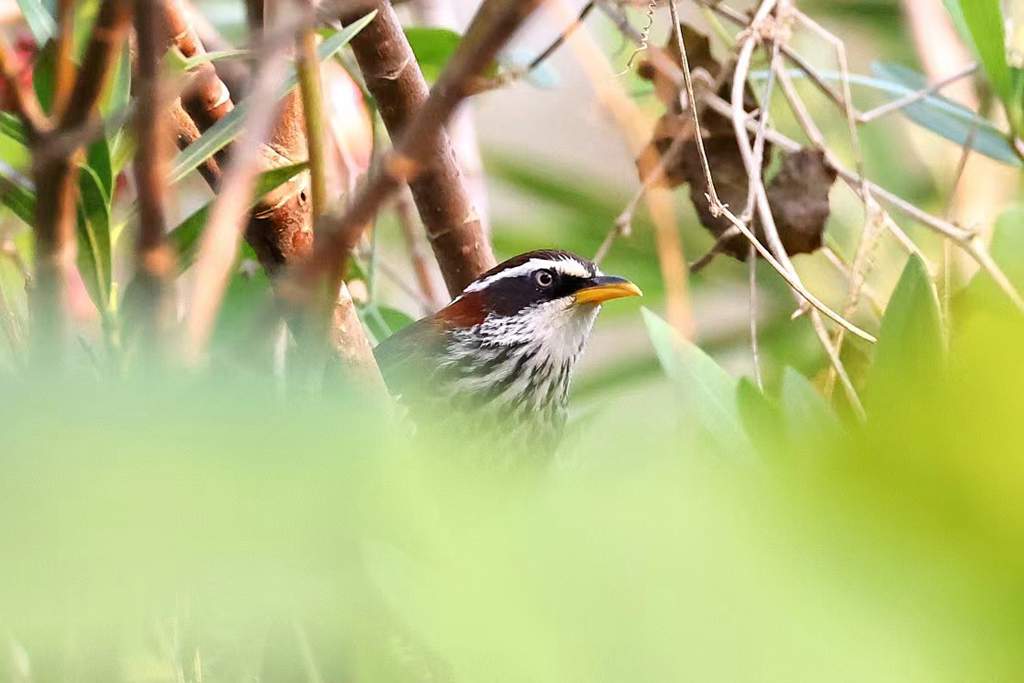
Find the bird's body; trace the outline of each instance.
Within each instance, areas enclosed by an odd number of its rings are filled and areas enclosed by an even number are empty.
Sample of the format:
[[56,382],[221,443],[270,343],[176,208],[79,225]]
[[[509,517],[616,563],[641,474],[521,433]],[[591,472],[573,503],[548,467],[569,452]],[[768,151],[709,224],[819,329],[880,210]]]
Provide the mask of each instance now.
[[604,300],[639,294],[639,290],[625,279],[603,276],[592,262],[564,251],[533,251],[506,261],[478,278],[444,309],[411,325],[383,342],[375,351],[388,386],[410,410],[416,423],[434,425],[448,437],[478,441],[481,436],[495,450],[541,456],[554,450],[566,418],[568,394],[572,373]]

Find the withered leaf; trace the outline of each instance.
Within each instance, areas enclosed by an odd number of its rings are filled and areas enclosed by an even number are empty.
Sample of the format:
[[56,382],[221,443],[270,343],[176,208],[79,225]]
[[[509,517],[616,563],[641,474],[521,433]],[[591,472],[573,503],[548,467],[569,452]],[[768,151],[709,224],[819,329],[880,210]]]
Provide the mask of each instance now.
[[790,255],[813,252],[821,247],[824,228],[830,213],[829,192],[837,176],[836,170],[828,164],[821,150],[804,148],[794,153],[784,155],[781,168],[767,187],[768,198],[781,240],[786,251]]

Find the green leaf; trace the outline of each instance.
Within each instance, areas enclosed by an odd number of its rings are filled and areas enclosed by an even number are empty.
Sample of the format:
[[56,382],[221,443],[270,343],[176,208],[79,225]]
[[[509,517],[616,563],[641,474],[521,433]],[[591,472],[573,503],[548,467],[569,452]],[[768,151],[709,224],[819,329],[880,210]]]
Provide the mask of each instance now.
[[738,380],[736,402],[741,421],[750,440],[762,455],[773,455],[784,451],[785,446],[780,427],[783,422],[782,411],[777,403],[762,393],[747,377]]
[[[200,237],[205,227],[210,211],[215,200],[211,201],[188,217],[168,234],[168,240],[178,253],[178,266],[180,271],[184,271],[193,264]],[[255,205],[261,197],[289,181],[307,168],[308,164],[304,162],[263,172],[258,179],[252,204]]]
[[108,88],[100,104],[101,113],[105,118],[116,112],[125,110],[130,102],[132,76],[130,50],[129,46],[125,45]]
[[[989,250],[992,257],[1018,291],[1024,290],[1024,205],[1014,205],[1005,210],[996,221]],[[979,270],[965,289],[957,296],[958,302],[957,311],[953,315],[953,319],[959,324],[964,316],[959,313],[972,313],[995,306],[995,312],[1000,315],[1005,308],[1009,314],[1014,316],[1018,315],[1016,310],[988,273],[983,270]]]
[[944,346],[938,298],[924,262],[913,254],[908,261],[883,316],[873,364],[869,371],[865,393],[865,402],[869,408],[876,406],[896,389],[906,390],[906,386],[929,385],[940,372],[943,364]]
[[0,202],[9,209],[28,226],[33,227],[35,220],[35,198],[34,193],[17,182],[0,174]]
[[25,131],[19,118],[7,112],[0,112],[0,159],[13,169],[22,169],[28,166],[30,159]]
[[803,444],[818,445],[826,443],[842,433],[842,428],[837,416],[819,392],[808,380],[805,376],[793,368],[785,367],[783,374],[780,396],[780,403],[788,436],[793,444]]
[[[241,131],[251,102],[246,100],[211,127],[177,156],[170,174],[170,183],[176,183],[212,156],[228,145]],[[329,59],[352,40],[376,15],[375,10],[341,30],[336,32],[318,46],[318,60],[323,61]],[[297,75],[292,67],[279,93],[279,97],[283,97],[297,85]],[[264,102],[258,106],[271,106],[272,103]]]
[[56,35],[56,21],[40,0],[18,0],[18,4],[38,47],[45,44]]
[[[919,125],[960,146],[970,140],[972,149],[984,155],[1010,165],[1022,166],[1021,160],[1008,140],[1008,136],[990,123],[967,108],[937,94],[933,94],[902,109],[902,113]],[[908,93],[927,88],[927,79],[919,73],[897,64],[875,62],[871,68],[874,74],[896,85],[891,91],[894,99]]]
[[732,450],[747,443],[736,403],[737,382],[697,346],[679,336],[668,323],[644,307],[642,312],[649,336],[663,370],[676,387],[682,403],[681,412],[684,417],[720,445]]
[[51,113],[53,104],[56,84],[55,77],[55,44],[51,42],[40,48],[33,66],[33,87],[41,108],[47,113]]
[[456,50],[462,38],[460,34],[447,28],[431,27],[408,27],[404,31],[425,79],[429,83],[434,83]]
[[109,146],[106,139],[101,138],[90,145],[87,151],[87,165],[96,175],[101,184],[108,209],[111,205],[114,190],[115,176],[113,169]]
[[23,146],[27,146],[28,142],[26,133],[23,125],[20,119],[9,112],[4,111],[0,111],[0,134],[7,137]]
[[1010,108],[1013,92],[1013,78],[1006,58],[1005,37],[1005,29],[1000,0],[959,0],[959,5],[965,25],[969,31],[985,72],[996,93],[1005,104]]
[[80,196],[78,206],[78,267],[91,298],[101,312],[106,312],[109,307],[112,277],[110,229],[110,212],[102,182],[97,173],[87,166],[82,166],[79,178]]
[[250,59],[254,56],[252,50],[242,49],[232,49],[230,50],[225,50],[202,53],[189,58],[183,58],[179,66],[184,71],[188,71],[204,64],[211,63],[227,59]]

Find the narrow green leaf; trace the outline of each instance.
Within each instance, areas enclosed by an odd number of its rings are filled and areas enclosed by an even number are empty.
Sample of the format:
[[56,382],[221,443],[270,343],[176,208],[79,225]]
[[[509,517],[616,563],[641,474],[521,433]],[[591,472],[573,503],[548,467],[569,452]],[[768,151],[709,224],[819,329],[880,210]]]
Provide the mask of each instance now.
[[895,388],[932,383],[942,368],[944,349],[938,298],[924,262],[915,254],[909,258],[884,314],[872,364],[868,374],[865,401],[869,408],[876,406]]
[[28,226],[33,227],[35,220],[35,198],[34,193],[17,182],[0,174],[0,202],[9,209]]
[[10,167],[16,170],[24,169],[28,166],[30,159],[25,132],[20,120],[9,112],[0,112],[0,159]]
[[110,299],[112,276],[109,208],[102,182],[97,173],[87,166],[82,166],[79,178],[80,196],[78,206],[78,267],[91,298],[101,312],[107,312]]
[[44,112],[51,113],[54,99],[55,83],[55,45],[51,42],[42,47],[38,53],[34,63],[32,73],[34,90],[40,105]]
[[0,111],[0,134],[7,137],[23,146],[27,146],[28,142],[26,133],[23,125],[20,119],[9,112],[4,111]]
[[131,89],[131,59],[129,47],[126,43],[122,51],[112,79],[100,104],[101,113],[106,118],[112,114],[126,109],[130,103]]
[[253,54],[252,50],[242,49],[225,50],[208,52],[188,58],[184,58],[180,63],[180,68],[184,71],[188,71],[204,64],[211,63],[228,59],[237,59],[252,58]]
[[[194,142],[178,154],[170,174],[170,183],[176,183],[212,156],[228,145],[241,132],[250,103],[247,99],[205,132]],[[376,15],[376,10],[337,32],[318,46],[318,60],[323,61],[329,59],[352,40]],[[297,85],[297,76],[293,67],[278,94],[281,98]],[[260,106],[271,106],[272,103],[259,103]]]
[[[168,240],[178,253],[178,270],[183,271],[193,264],[200,237],[205,227],[210,211],[215,200],[211,201],[196,211],[168,233]],[[261,197],[294,178],[309,166],[305,162],[267,171],[259,176],[252,204],[255,205]]]
[[56,23],[53,17],[40,0],[18,0],[18,4],[29,28],[38,46],[46,44],[56,33]]
[[644,307],[642,313],[654,349],[665,373],[675,384],[682,402],[681,413],[685,419],[723,446],[732,450],[738,446],[745,447],[748,443],[744,433],[736,402],[737,382],[698,347],[679,336],[667,322]]
[[[972,149],[984,155],[1010,165],[1021,166],[1022,162],[1010,143],[1006,134],[970,110],[940,95],[932,95],[905,107],[900,111],[917,124],[960,146],[970,141]],[[878,62],[872,64],[872,73],[898,86],[892,89],[893,98],[925,88],[928,84],[926,78],[919,73],[897,64]]]
[[101,138],[90,145],[87,151],[87,165],[93,171],[100,182],[108,208],[111,204],[114,190],[115,176],[112,165],[110,149],[106,139]]
[[1013,78],[1006,57],[1005,26],[1000,0],[959,0],[960,8],[966,25],[971,35],[984,70],[994,90],[1009,110],[1014,109],[1019,110],[1019,105],[1012,101],[1013,91]]

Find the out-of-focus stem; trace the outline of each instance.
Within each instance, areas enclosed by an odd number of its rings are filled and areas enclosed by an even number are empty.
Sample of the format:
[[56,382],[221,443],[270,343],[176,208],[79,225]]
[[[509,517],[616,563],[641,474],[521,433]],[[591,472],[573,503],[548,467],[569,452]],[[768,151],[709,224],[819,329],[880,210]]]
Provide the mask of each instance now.
[[[468,103],[454,113],[446,128],[449,134],[458,165],[461,171],[484,232],[488,235],[490,230],[489,213],[489,204],[486,180],[479,144],[477,129],[472,108]],[[415,14],[422,25],[445,28],[458,31],[460,27],[457,19],[452,0],[416,0],[411,4]]]
[[[297,43],[298,54],[297,67],[304,117],[311,182],[312,213],[314,221],[327,210],[326,167],[325,151],[326,140],[323,115],[323,94],[319,63],[317,56],[317,43],[315,30],[311,25],[301,31]],[[305,0],[311,13],[314,5],[311,0]]]

